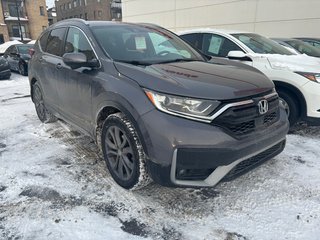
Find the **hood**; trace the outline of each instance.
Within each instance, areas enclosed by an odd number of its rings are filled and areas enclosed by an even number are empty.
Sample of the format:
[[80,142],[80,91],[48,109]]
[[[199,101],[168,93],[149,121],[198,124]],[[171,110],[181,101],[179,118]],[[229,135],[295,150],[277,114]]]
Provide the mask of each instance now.
[[134,80],[141,86],[156,91],[176,95],[198,98],[222,100],[242,98],[270,91],[274,86],[272,82],[264,75],[257,71],[250,69],[232,65],[210,63],[198,61],[192,62],[184,62],[161,64],[156,64],[148,66],[137,66],[121,63],[114,63],[118,71],[125,76]]
[[248,54],[249,57],[253,59],[266,58],[270,64],[273,69],[280,70],[296,71],[309,72],[313,72],[320,73],[320,59],[303,54],[295,55],[291,55],[269,54]]

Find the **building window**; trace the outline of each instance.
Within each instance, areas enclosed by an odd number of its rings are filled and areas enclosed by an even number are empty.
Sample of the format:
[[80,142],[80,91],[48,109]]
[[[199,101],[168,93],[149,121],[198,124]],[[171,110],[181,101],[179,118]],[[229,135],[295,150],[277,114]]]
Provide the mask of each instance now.
[[75,15],[74,18],[78,18],[78,15]]
[[73,6],[76,7],[77,7],[77,0],[74,0],[73,2]]
[[85,20],[88,20],[88,17],[86,12],[85,15]]
[[84,15],[80,14],[79,17],[80,18],[82,19],[82,16]]
[[84,0],[84,4],[86,7],[87,3],[87,0]]
[[70,1],[68,4],[68,9],[71,9],[72,7],[72,5]]
[[67,9],[66,8],[66,4],[63,4],[63,10]]
[[100,9],[98,12],[98,17],[101,17],[102,15],[102,11]]
[[[8,4],[9,12],[10,16],[13,17],[18,17],[18,14],[17,9],[15,4]],[[22,12],[22,8],[19,8],[19,15],[20,17],[24,17]]]
[[82,0],[78,0],[78,5],[81,6],[82,4]]
[[0,44],[3,44],[4,42],[4,38],[3,34],[0,34]]
[[[12,36],[15,37],[21,37],[20,32],[19,26],[17,25],[13,25],[12,28]],[[25,37],[26,37],[25,30],[25,26],[21,25],[22,36]]]
[[45,11],[43,6],[40,6],[40,14],[41,16],[45,16]]

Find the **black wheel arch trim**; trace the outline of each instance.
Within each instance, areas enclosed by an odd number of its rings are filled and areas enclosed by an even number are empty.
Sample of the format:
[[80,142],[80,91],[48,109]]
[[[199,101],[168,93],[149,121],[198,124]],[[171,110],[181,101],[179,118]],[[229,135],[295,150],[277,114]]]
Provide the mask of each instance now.
[[289,94],[293,94],[298,97],[299,109],[300,113],[300,117],[301,119],[305,119],[307,116],[307,106],[306,101],[304,96],[299,89],[292,85],[281,81],[273,80],[276,90],[281,89],[287,91],[289,91]]
[[132,123],[134,125],[135,129],[136,130],[139,137],[139,139],[144,149],[146,155],[149,156],[152,145],[149,135],[142,121],[139,121],[140,116],[135,108],[127,101],[123,99],[122,100],[121,102],[112,100],[106,100],[100,103],[98,109],[95,119],[94,137],[97,138],[97,134],[96,132],[98,125],[99,117],[105,108],[114,108],[125,114]]

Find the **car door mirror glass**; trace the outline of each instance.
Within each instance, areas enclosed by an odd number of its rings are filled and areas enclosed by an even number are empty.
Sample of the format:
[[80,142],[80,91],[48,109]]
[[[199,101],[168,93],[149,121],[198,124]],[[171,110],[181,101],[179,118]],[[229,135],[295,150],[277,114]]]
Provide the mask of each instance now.
[[243,52],[241,51],[230,51],[227,56],[229,59],[236,60],[248,61],[252,61],[252,59]]

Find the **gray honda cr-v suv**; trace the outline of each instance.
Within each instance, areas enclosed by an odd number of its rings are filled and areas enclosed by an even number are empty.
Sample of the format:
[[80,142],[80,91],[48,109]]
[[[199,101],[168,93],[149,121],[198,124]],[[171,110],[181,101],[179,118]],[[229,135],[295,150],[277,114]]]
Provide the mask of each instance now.
[[248,66],[230,63],[234,65],[206,63],[207,59],[170,31],[154,25],[110,22],[94,22],[79,20],[66,20],[55,24],[42,33],[35,45],[34,54],[29,63],[29,75],[32,99],[38,116],[42,122],[53,122],[59,118],[73,125],[96,140],[102,151],[111,175],[118,184],[127,189],[135,189],[146,185],[151,179],[165,186],[213,186],[221,180],[230,180],[280,153],[285,145],[285,137],[288,130],[288,123],[285,111],[279,104],[278,96],[271,81],[258,71]]

